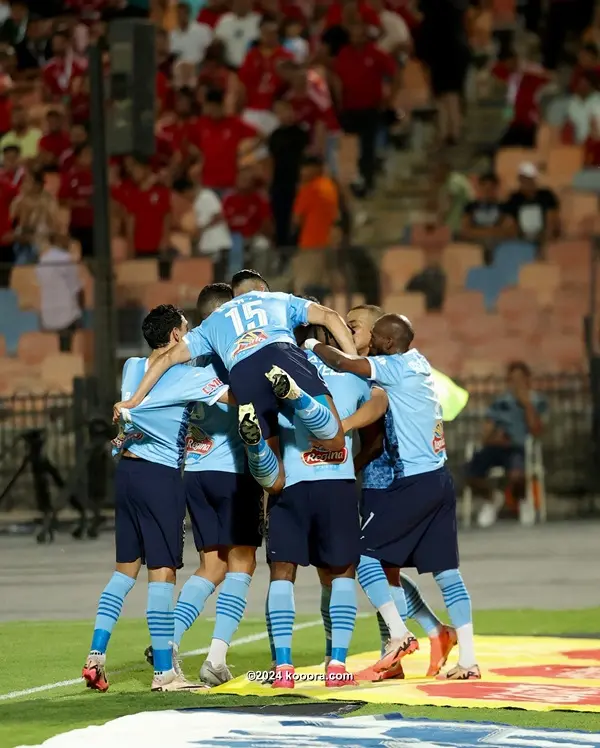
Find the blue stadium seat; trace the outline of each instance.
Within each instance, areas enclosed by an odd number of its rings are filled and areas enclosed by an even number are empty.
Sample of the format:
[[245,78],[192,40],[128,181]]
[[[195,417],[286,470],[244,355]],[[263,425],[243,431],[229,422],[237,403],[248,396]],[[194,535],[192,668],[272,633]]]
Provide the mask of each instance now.
[[485,306],[488,311],[494,311],[499,294],[504,286],[502,274],[492,267],[475,267],[470,269],[467,276],[465,285],[468,290],[476,290],[483,294]]
[[504,285],[515,285],[518,281],[519,271],[521,266],[535,261],[536,253],[536,246],[528,242],[515,240],[501,243],[494,250],[493,268],[498,270],[503,278]]
[[[32,311],[22,311],[17,308],[12,313],[8,323],[3,323],[4,328],[2,331],[6,341],[6,350],[9,355],[16,355],[19,339],[23,333],[38,331],[40,328],[40,322],[37,313]],[[2,313],[0,308],[0,314]]]

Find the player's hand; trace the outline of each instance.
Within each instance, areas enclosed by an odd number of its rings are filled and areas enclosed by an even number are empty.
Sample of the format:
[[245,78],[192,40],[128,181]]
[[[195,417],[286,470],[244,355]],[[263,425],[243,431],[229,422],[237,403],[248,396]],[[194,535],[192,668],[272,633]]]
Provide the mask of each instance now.
[[131,400],[121,401],[117,403],[113,406],[113,423],[118,423],[121,417],[121,412],[123,408],[130,409],[136,406],[138,404],[133,401],[135,400],[129,399]]

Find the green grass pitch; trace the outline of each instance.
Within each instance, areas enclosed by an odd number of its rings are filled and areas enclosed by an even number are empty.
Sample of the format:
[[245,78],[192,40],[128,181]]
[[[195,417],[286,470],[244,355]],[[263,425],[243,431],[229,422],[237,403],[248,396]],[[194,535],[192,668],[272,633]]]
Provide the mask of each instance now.
[[[116,627],[109,650],[108,670],[112,688],[105,694],[88,691],[81,684],[54,688],[18,698],[2,699],[2,695],[77,678],[89,646],[93,622],[21,622],[0,624],[0,747],[8,748],[24,744],[36,744],[56,734],[92,724],[99,724],[127,714],[148,710],[186,707],[285,703],[295,698],[272,698],[221,696],[206,694],[154,694],[149,692],[151,673],[143,658],[143,651],[149,640],[144,620],[122,619]],[[436,719],[486,721],[524,726],[600,731],[600,714],[557,712],[542,713],[513,710],[392,706],[388,705],[366,705],[354,716],[397,711],[408,717],[425,717]],[[575,611],[483,611],[475,615],[475,629],[479,634],[518,635],[595,634],[599,631],[600,608]],[[266,669],[270,660],[267,639],[232,647],[229,659],[235,676],[251,669]],[[297,631],[294,636],[294,655],[297,666],[310,665],[322,660],[324,643],[321,627],[315,626]],[[378,643],[377,626],[374,617],[359,618],[352,644],[352,653],[376,648]],[[214,623],[200,619],[184,637],[182,649],[188,651],[208,646]],[[237,638],[264,632],[264,620],[243,620]],[[186,657],[183,667],[190,678],[196,675],[205,655]],[[298,617],[297,623],[313,619]]]

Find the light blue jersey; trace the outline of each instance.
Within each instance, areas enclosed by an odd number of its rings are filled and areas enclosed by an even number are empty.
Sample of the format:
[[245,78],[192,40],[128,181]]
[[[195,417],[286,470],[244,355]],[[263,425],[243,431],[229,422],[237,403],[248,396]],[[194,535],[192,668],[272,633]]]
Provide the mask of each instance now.
[[415,348],[402,354],[368,357],[371,367],[371,379],[385,390],[389,399],[389,409],[386,415],[386,439],[392,448],[393,455],[398,461],[394,471],[397,477],[410,476],[435,470],[443,466],[446,460],[446,450],[441,406],[436,392],[430,364]]
[[[345,447],[341,451],[335,452],[319,450],[310,443],[312,436],[289,408],[279,414],[280,438],[287,487],[303,481],[338,480],[353,480],[355,476],[352,450],[353,442],[352,433],[347,434]],[[369,383],[352,374],[334,371],[328,367],[312,352],[307,352],[308,359],[316,367],[326,383],[341,419],[347,418],[370,398],[370,387]]]
[[[246,472],[246,462],[244,446],[238,434],[237,408],[218,402],[213,405],[198,402],[192,411],[186,441],[185,471],[214,471],[241,474]],[[223,379],[223,364],[217,359],[214,363],[217,374]],[[194,360],[194,365],[202,367],[207,365],[206,357]]]
[[238,363],[267,345],[283,342],[296,344],[293,334],[294,328],[306,324],[308,308],[312,302],[289,294],[265,292],[249,292],[233,299],[214,311],[200,325],[189,332],[183,337],[192,358],[217,354],[229,371]]
[[[181,467],[185,454],[185,444],[191,412],[196,402],[213,405],[227,389],[211,365],[203,368],[195,368],[177,364],[167,371],[139,407],[122,411],[122,418],[125,424],[119,435],[113,442],[113,456],[125,450],[151,462],[173,467]],[[121,395],[123,400],[128,400],[137,388],[147,368],[148,358],[132,358],[127,360],[123,369]]]

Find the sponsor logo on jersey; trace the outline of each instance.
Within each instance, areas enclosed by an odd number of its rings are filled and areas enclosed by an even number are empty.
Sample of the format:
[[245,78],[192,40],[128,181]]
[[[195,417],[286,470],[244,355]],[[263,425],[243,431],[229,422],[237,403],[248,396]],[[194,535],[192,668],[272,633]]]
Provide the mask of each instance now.
[[120,451],[125,447],[125,445],[133,441],[139,441],[143,439],[144,435],[140,432],[125,432],[121,429],[118,434],[111,442],[114,448]]
[[223,383],[217,376],[202,388],[202,392],[206,395],[210,395],[218,389],[223,387]]
[[245,351],[258,345],[268,339],[267,334],[261,330],[245,332],[236,342],[236,346],[232,353],[232,357],[234,357]]
[[445,451],[446,447],[445,437],[444,432],[443,421],[438,421],[435,426],[434,431],[432,445],[433,450],[436,455],[441,453]]
[[301,456],[303,462],[308,466],[316,466],[324,464],[331,464],[336,465],[343,464],[346,460],[349,452],[345,446],[342,450],[333,451],[320,449],[314,446],[312,449],[304,452]]
[[186,449],[186,453],[190,454],[205,455],[209,453],[213,446],[214,440],[201,429],[196,426],[192,426],[189,430],[186,439],[185,445]]

